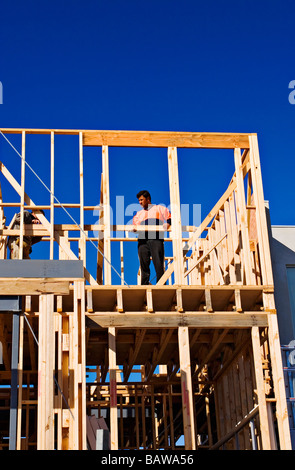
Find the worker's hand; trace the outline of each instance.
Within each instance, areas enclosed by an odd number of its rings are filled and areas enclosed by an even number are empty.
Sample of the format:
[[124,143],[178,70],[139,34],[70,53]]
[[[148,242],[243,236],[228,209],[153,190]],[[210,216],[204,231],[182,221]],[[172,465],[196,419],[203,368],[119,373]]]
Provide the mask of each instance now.
[[164,231],[165,231],[169,230],[170,226],[170,224],[166,223],[164,223],[163,226]]
[[137,230],[136,226],[133,226],[133,232],[137,232]]
[[34,224],[40,224],[41,223],[39,219],[33,219],[32,222]]

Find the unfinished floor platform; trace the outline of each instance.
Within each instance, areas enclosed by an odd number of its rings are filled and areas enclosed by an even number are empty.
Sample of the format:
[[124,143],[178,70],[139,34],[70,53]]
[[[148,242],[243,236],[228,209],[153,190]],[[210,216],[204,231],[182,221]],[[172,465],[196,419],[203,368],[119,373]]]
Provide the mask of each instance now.
[[[291,449],[288,409],[286,401],[264,199],[257,136],[248,134],[13,129],[1,129],[1,138],[11,143],[12,135],[22,138],[19,152],[20,180],[16,177],[3,150],[0,165],[2,189],[7,182],[15,191],[18,201],[7,200],[4,189],[0,201],[0,337],[3,359],[0,371],[0,445],[2,449],[51,450],[81,450],[97,448],[96,429],[109,431],[109,449],[186,449],[190,450],[255,449]],[[172,256],[166,258],[165,274],[155,286],[127,285],[124,275],[125,264],[124,245],[131,242],[132,226],[112,225],[110,215],[110,194],[117,191],[109,185],[109,154],[113,147],[130,147],[167,148],[172,227],[165,235],[165,242],[172,245]],[[229,178],[218,201],[197,227],[182,225],[177,150],[182,148],[231,149],[235,171]],[[54,196],[55,138],[68,135],[76,136],[79,156],[79,186],[72,194],[79,193],[79,202],[61,204]],[[49,151],[50,184],[47,204],[34,202],[25,189],[26,161],[27,154],[26,141],[28,134],[32,137],[48,136]],[[94,146],[102,163],[100,200],[89,206],[84,205],[84,149]],[[19,236],[21,245],[25,235],[40,236],[49,249],[48,260],[21,260],[9,260],[8,236]],[[18,213],[30,208],[36,210],[41,225],[13,227],[5,215],[13,206]],[[80,211],[77,223],[56,223],[56,210],[61,207]],[[120,279],[116,284],[112,283],[112,242],[120,245]],[[86,247],[88,243],[97,245],[96,274],[90,270]],[[99,204],[99,224],[85,225],[84,212],[94,208]],[[157,226],[148,230],[163,230]]]

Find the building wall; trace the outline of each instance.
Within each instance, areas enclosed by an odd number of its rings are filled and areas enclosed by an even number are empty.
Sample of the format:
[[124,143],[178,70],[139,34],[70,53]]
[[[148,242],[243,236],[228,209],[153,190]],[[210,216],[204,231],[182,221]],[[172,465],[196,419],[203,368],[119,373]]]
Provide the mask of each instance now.
[[289,292],[287,273],[287,266],[294,266],[295,270],[295,226],[271,226],[271,232],[270,241],[275,291],[275,296],[276,306],[278,313],[278,319],[280,335],[280,340],[282,345],[288,345],[295,337],[294,311],[292,317],[291,298],[292,293]]

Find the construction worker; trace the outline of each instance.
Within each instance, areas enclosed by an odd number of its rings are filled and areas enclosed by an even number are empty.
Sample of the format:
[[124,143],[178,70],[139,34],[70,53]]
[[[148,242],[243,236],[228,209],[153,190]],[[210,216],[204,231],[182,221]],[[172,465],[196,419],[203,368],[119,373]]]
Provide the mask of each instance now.
[[[32,251],[32,245],[38,243],[43,238],[41,237],[25,236],[23,238],[23,259],[30,259],[30,254]],[[10,236],[8,240],[8,244],[10,251],[10,259],[19,259],[20,240],[20,236]],[[37,216],[37,213],[24,210],[23,215],[23,220],[24,224],[39,224],[41,223]],[[11,229],[19,229],[20,227],[21,213],[17,213],[19,214],[15,214],[13,223]],[[40,212],[44,215],[44,210],[37,210]]]
[[[157,283],[164,273],[164,234],[159,232],[140,231],[138,238],[138,253],[141,271],[141,284],[144,285],[150,284],[150,258],[152,258],[156,273]],[[138,203],[142,206],[142,210],[138,211],[133,218],[133,231],[136,232],[137,230],[135,226],[142,225],[162,225],[164,230],[169,230],[171,223],[171,215],[168,209],[161,205],[155,205],[151,203],[151,196],[149,192],[144,189],[137,194]]]

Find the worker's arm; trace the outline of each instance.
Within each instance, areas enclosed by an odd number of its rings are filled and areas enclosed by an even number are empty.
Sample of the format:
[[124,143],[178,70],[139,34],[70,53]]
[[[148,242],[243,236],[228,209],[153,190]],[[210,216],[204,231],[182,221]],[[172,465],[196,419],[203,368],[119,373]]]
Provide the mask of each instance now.
[[171,215],[170,211],[166,208],[164,214],[164,218],[165,216],[166,221],[163,225],[163,229],[166,231],[170,229],[171,225]]
[[167,222],[163,224],[163,228],[165,232],[166,231],[170,229],[171,225],[171,224]]

